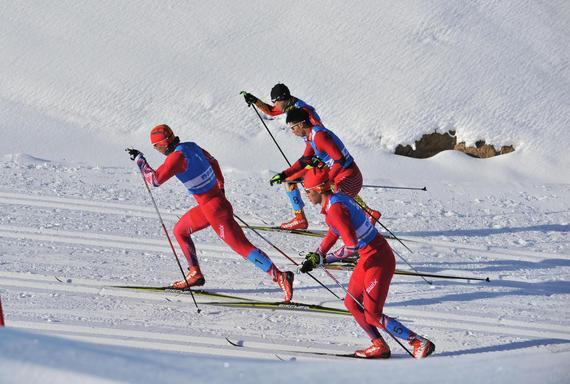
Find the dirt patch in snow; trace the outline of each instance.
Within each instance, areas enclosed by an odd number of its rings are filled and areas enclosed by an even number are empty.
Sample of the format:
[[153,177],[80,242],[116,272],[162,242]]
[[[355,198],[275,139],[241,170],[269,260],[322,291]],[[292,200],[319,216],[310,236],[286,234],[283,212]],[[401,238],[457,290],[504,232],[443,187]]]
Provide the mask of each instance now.
[[457,150],[465,153],[472,157],[481,158],[487,158],[512,152],[516,149],[512,145],[502,146],[497,149],[493,144],[488,144],[483,140],[476,141],[475,146],[466,146],[464,142],[456,142],[458,141],[454,131],[450,131],[445,133],[432,133],[423,135],[421,139],[415,142],[415,149],[410,145],[398,145],[395,150],[395,154],[405,156],[416,158],[429,158],[442,151],[447,150]]

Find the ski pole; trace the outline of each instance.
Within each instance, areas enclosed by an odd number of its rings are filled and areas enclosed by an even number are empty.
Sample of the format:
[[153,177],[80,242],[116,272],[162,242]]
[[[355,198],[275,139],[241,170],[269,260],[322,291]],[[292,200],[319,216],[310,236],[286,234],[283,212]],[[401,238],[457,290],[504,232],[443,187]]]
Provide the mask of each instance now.
[[[324,271],[347,295],[351,297],[358,306],[364,311],[369,313],[361,302],[357,299],[345,288],[342,285],[335,276],[323,267],[325,266],[321,266]],[[414,355],[386,328],[384,326],[383,330],[395,340],[410,356],[414,357]],[[380,320],[379,323],[381,323]]]
[[[270,136],[282,155],[289,166],[291,168],[291,164],[284,153],[274,137],[268,128],[254,104],[251,104],[251,105],[259,118]],[[242,92],[239,94],[243,94],[246,92]]]
[[4,317],[2,308],[1,297],[0,299],[0,327],[4,327],[5,325],[4,321]]
[[[148,192],[157,214],[163,230],[177,263],[181,273],[188,286],[189,285],[178,257],[165,225],[157,205],[149,186],[141,170],[141,174],[144,183]],[[189,286],[188,288],[194,303],[197,309],[197,312],[200,313],[201,311],[197,303],[194,295],[192,290]]]
[[[389,189],[410,190],[416,190],[427,191],[426,187],[421,188],[409,187],[404,187],[386,186],[366,185],[362,185],[363,188],[382,188]],[[301,179],[296,179],[292,180],[287,180],[287,182],[292,184],[294,183],[299,184],[297,183],[301,183],[304,181]]]
[[[234,217],[249,229],[253,231],[257,235],[281,254],[294,264],[294,265],[299,266],[297,262],[286,254],[280,249],[262,235],[255,229],[250,226],[243,220],[234,213]],[[331,293],[338,299],[340,299],[340,297],[327,287],[320,281],[310,273],[307,273],[310,277],[327,290]]]
[[368,209],[368,208],[359,203],[356,199],[352,198],[365,212],[369,214],[370,217],[374,219],[374,221],[384,228],[393,238],[399,242],[411,253],[413,253],[413,251],[408,247],[391,231],[376,218],[372,216],[371,212]]
[[482,278],[474,277],[466,277],[450,275],[433,274],[423,273],[419,273],[410,271],[400,270],[396,270],[395,274],[403,275],[408,276],[422,276],[434,278],[445,279],[467,280],[482,281],[490,282],[489,277]]
[[[375,222],[379,224],[387,231],[393,236],[393,238],[399,242],[407,249],[412,253],[413,253],[411,249],[404,244],[400,239],[385,226],[375,217],[371,215],[371,213],[368,209],[368,208],[363,205],[356,200],[357,199],[352,198],[355,203],[359,205],[359,207],[369,214],[370,217],[374,219]],[[395,254],[415,272],[419,274],[419,272],[402,256],[394,249],[392,249]],[[424,281],[430,285],[432,285],[432,282],[431,282],[424,277],[420,276]]]
[[[479,277],[461,276],[432,273],[414,272],[415,271],[404,270],[396,268],[394,272],[395,275],[399,275],[415,277],[422,277],[420,276],[444,279],[467,280],[481,281],[490,282],[490,277],[485,277],[483,278]],[[350,262],[346,262],[343,264],[332,263],[327,265],[329,266],[325,269],[334,270],[352,270],[356,265],[358,258]],[[298,254],[305,257],[306,253],[302,251]]]
[[423,188],[413,187],[400,187],[392,186],[374,185],[364,185],[361,187],[368,188],[381,188],[390,189],[409,190],[414,190],[427,191],[427,188],[424,186]]

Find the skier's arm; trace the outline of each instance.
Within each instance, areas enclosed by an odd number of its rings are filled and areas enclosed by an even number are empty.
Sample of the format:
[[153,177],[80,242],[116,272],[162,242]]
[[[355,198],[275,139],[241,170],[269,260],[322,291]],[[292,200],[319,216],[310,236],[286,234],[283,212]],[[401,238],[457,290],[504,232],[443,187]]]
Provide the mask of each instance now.
[[326,221],[329,226],[333,226],[339,233],[345,245],[330,253],[327,253],[324,259],[324,263],[330,263],[338,261],[354,255],[357,253],[357,248],[358,240],[354,229],[351,223],[349,211],[340,204],[332,204],[327,213]]
[[187,164],[183,155],[181,152],[176,151],[167,156],[164,163],[155,170],[149,165],[144,157],[141,153],[135,160],[145,179],[148,183],[156,187],[160,186],[162,184],[177,173],[183,172],[186,170]]
[[321,242],[316,252],[323,256],[329,251],[336,242],[338,240],[339,236],[329,228],[329,229],[325,235],[324,239]]
[[320,131],[315,134],[313,139],[316,146],[320,151],[325,152],[333,159],[334,163],[329,170],[329,180],[333,181],[336,176],[342,169],[342,164],[345,159],[341,151],[331,137],[324,132]]
[[261,111],[267,115],[271,116],[275,116],[280,115],[284,113],[281,109],[274,105],[270,105],[258,99],[257,99],[254,104]]
[[207,151],[202,148],[202,150],[205,156],[209,162],[213,169],[217,180],[218,187],[223,191],[224,189],[224,178],[221,169],[217,160]]
[[285,174],[286,178],[300,171],[310,164],[315,154],[313,149],[309,143],[307,143],[305,150],[302,157],[297,160],[292,166],[282,172]]

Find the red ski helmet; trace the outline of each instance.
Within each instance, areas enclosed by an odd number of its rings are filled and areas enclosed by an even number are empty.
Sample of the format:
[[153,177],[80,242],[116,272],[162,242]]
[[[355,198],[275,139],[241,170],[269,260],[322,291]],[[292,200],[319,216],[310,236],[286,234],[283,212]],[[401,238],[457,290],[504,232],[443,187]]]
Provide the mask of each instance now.
[[172,130],[169,126],[165,124],[155,126],[150,133],[150,141],[153,146],[159,144],[163,145],[170,144],[175,138],[174,134]]
[[316,190],[321,193],[327,191],[331,190],[331,184],[329,180],[328,172],[328,168],[321,168],[323,169],[315,168],[310,168],[305,174],[303,183],[305,190]]

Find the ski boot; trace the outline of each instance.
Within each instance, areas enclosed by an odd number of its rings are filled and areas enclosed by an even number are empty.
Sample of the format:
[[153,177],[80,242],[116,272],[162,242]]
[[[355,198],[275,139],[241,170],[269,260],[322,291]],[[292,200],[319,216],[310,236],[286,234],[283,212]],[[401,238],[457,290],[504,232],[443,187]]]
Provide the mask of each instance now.
[[184,279],[176,281],[172,283],[172,288],[177,289],[182,289],[195,286],[203,286],[205,283],[205,279],[198,266],[193,266],[188,268],[188,271]]
[[388,358],[392,355],[389,347],[382,337],[372,340],[372,345],[366,349],[358,350],[354,353],[356,357],[375,359]]
[[429,340],[425,338],[418,335],[415,335],[409,342],[410,346],[412,346],[413,350],[412,355],[413,353],[414,358],[419,359],[424,358],[428,356],[433,353],[435,349],[435,345]]
[[303,230],[308,228],[308,223],[307,221],[303,210],[299,210],[301,211],[295,211],[295,217],[291,220],[280,225],[280,228],[286,230]]
[[279,286],[283,291],[285,295],[283,302],[288,304],[292,300],[293,294],[293,286],[294,276],[293,272],[288,271],[286,272],[278,272],[274,280]]

